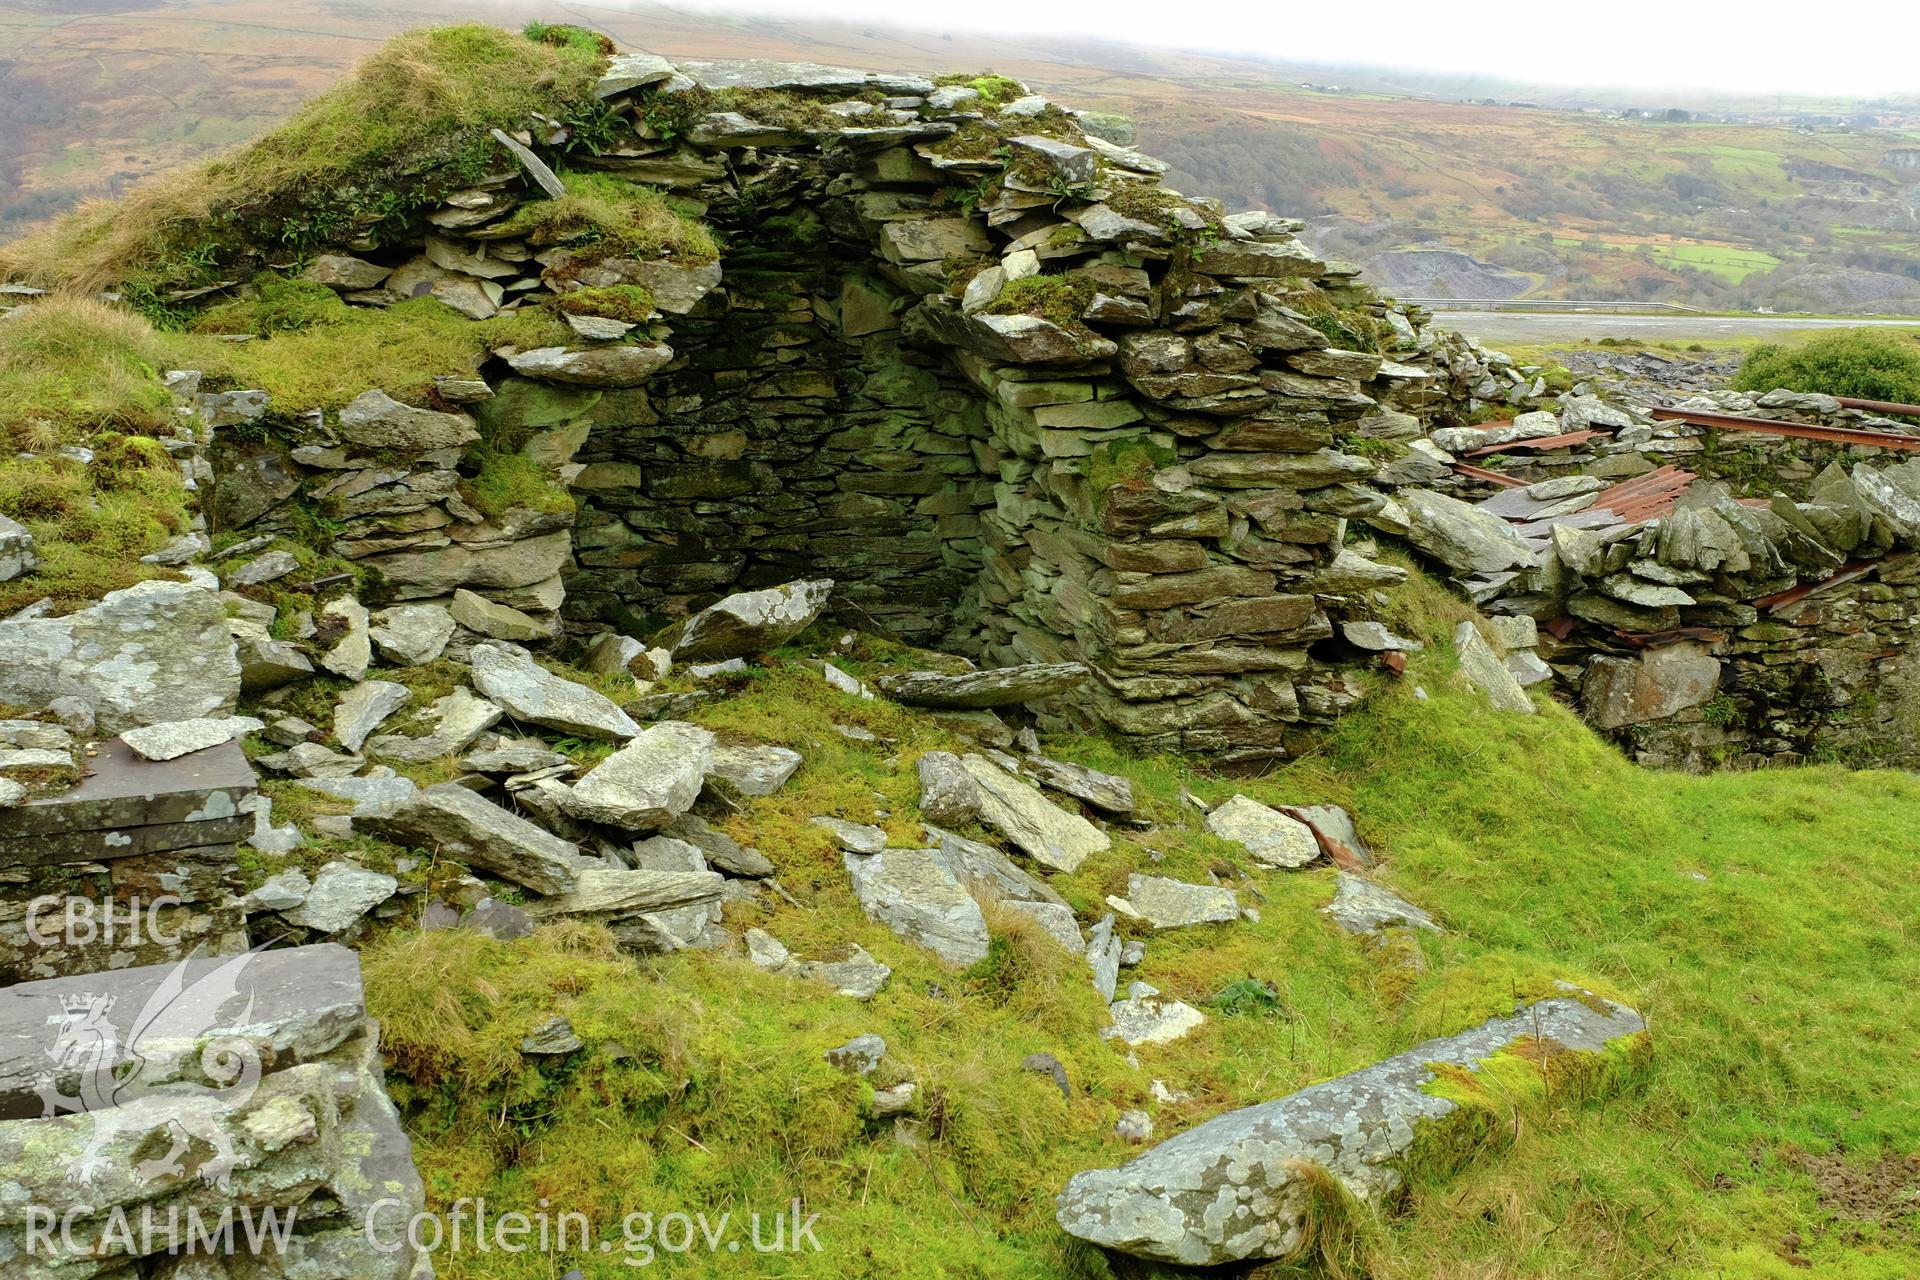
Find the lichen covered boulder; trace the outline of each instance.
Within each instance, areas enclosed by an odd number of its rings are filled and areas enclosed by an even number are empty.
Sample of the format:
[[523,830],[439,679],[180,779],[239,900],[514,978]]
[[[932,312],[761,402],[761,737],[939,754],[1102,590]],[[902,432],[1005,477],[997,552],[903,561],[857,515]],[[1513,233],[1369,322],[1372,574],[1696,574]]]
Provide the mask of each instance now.
[[1166,1141],[1118,1168],[1075,1174],[1056,1201],[1058,1222],[1072,1236],[1135,1257],[1194,1267],[1290,1257],[1306,1245],[1325,1175],[1362,1203],[1383,1208],[1402,1189],[1404,1163],[1425,1157],[1457,1160],[1474,1146],[1462,1138],[1476,1126],[1478,1105],[1451,1083],[1504,1055],[1552,1072],[1558,1089],[1572,1082],[1596,1095],[1617,1089],[1648,1047],[1647,1025],[1638,1012],[1579,992],[1548,999],[1455,1036],[1431,1040],[1379,1063],[1273,1101],[1226,1113]]

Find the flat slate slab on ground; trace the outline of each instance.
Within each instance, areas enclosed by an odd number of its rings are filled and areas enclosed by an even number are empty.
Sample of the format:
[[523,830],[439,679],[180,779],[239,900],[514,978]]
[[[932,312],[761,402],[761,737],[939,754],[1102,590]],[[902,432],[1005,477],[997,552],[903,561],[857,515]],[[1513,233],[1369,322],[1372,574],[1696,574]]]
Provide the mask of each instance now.
[[[165,762],[146,761],[121,741],[105,742],[89,762],[90,774],[68,792],[0,812],[0,865],[37,865],[98,860],[170,849],[223,844],[242,839],[252,831],[252,815],[240,811],[256,790],[256,777],[239,744],[232,741]],[[167,828],[136,839],[135,832],[142,829]]]

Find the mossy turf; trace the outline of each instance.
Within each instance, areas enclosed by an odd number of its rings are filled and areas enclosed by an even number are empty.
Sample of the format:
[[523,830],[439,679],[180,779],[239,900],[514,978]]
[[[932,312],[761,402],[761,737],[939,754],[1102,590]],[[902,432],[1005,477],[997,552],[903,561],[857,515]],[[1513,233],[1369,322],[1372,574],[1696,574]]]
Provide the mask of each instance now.
[[535,246],[576,246],[574,266],[614,257],[649,259],[665,257],[683,264],[704,264],[718,259],[718,247],[710,231],[697,220],[682,213],[660,191],[601,173],[566,171],[559,174],[567,194],[557,199],[531,201],[513,212],[497,229],[504,234],[523,236]]
[[[757,1275],[1107,1277],[1109,1262],[1059,1233],[1051,1198],[1075,1170],[1121,1162],[1135,1151],[1110,1133],[1122,1109],[1148,1109],[1161,1136],[1505,1013],[1565,977],[1634,1003],[1653,1020],[1652,1044],[1607,1065],[1633,1085],[1607,1101],[1522,1043],[1481,1080],[1438,1083],[1474,1104],[1471,1145],[1490,1148],[1455,1174],[1446,1158],[1419,1163],[1404,1210],[1378,1221],[1328,1190],[1312,1258],[1262,1275],[1499,1276],[1795,1275],[1783,1237],[1823,1276],[1900,1277],[1920,1263],[1911,1223],[1857,1224],[1820,1200],[1802,1152],[1871,1162],[1920,1148],[1920,1030],[1908,1014],[1920,969],[1910,934],[1920,895],[1911,871],[1920,779],[1826,768],[1699,778],[1639,771],[1556,705],[1531,718],[1491,715],[1455,675],[1445,636],[1468,607],[1419,579],[1396,594],[1391,620],[1432,642],[1409,669],[1331,731],[1320,752],[1260,779],[1220,778],[1190,760],[1139,757],[1101,739],[1052,740],[1052,753],[1130,776],[1154,830],[1115,829],[1115,848],[1052,882],[1086,918],[1137,869],[1189,879],[1227,876],[1262,919],[1153,935],[1136,976],[1209,1012],[1207,1026],[1175,1045],[1138,1050],[1139,1068],[1097,1034],[1105,1020],[1082,961],[994,916],[1006,937],[976,969],[955,974],[859,913],[832,842],[806,822],[815,813],[881,823],[897,843],[919,838],[913,760],[959,741],[932,716],[831,691],[795,647],[733,679],[730,695],[694,714],[723,736],[789,744],[808,758],[795,780],[722,824],[772,857],[788,895],[728,912],[732,926],[763,925],[804,958],[830,957],[855,941],[895,970],[889,988],[865,1005],[720,953],[628,960],[590,930],[546,930],[516,944],[399,929],[365,953],[369,989],[435,1208],[484,1193],[490,1207],[581,1211],[615,1244],[557,1255],[441,1255],[446,1276],[543,1277],[577,1266],[590,1278],[626,1274],[619,1225],[627,1213],[772,1213],[801,1198],[823,1250],[753,1259]],[[1443,919],[1449,932],[1414,942],[1422,965],[1338,933],[1320,912],[1334,889],[1331,871],[1258,872],[1202,831],[1178,798],[1183,787],[1204,797],[1344,803],[1384,862],[1379,877]],[[823,1051],[865,1031],[885,1036],[890,1052],[875,1078],[850,1078],[826,1065]],[[565,1060],[522,1058],[518,1038],[563,1012],[588,1047]],[[920,1084],[908,1142],[871,1114],[871,1089],[907,1077]],[[700,1250],[653,1259],[666,1275],[742,1275],[739,1257]],[[904,663],[898,649],[867,641],[830,659],[865,677]],[[1019,1066],[1029,1052],[1051,1052],[1067,1066],[1072,1096]],[[865,726],[887,744],[863,748],[834,724]],[[1152,1102],[1155,1078],[1189,1099]]]
[[304,251],[358,228],[377,236],[441,194],[483,176],[504,154],[488,130],[524,128],[533,114],[591,124],[599,110],[590,91],[605,58],[586,42],[537,40],[481,24],[464,24],[410,33],[391,40],[359,65],[350,79],[314,100],[278,130],[202,166],[149,179],[118,200],[89,202],[31,235],[0,247],[0,277],[86,289],[118,284],[149,307],[165,309],[168,286],[207,284],[237,263]]
[[[475,322],[432,298],[417,298],[382,309],[318,307],[316,317],[301,325],[275,328],[248,299],[206,312],[200,327],[213,333],[161,333],[161,348],[174,367],[201,368],[211,380],[210,386],[264,389],[273,397],[273,415],[290,419],[313,408],[338,409],[369,388],[382,388],[399,400],[428,405],[435,376],[471,377],[491,349],[510,345],[524,349],[566,343],[572,335],[562,322],[544,308],[528,308]],[[264,334],[245,344],[220,341],[217,332]],[[273,299],[262,293],[259,302],[278,315]]]
[[158,367],[164,360],[160,343],[147,323],[129,311],[89,299],[56,296],[0,316],[0,446],[8,452],[46,449],[79,442],[86,434],[105,429],[152,432],[166,426],[171,400],[161,381]]
[[[188,499],[179,468],[156,436],[167,428],[172,402],[160,376],[166,357],[161,339],[137,315],[90,299],[51,298],[0,317],[0,511],[25,525],[35,536],[40,563],[35,570],[0,585],[0,616],[48,596],[60,613],[162,572],[139,560],[188,527]],[[89,450],[96,460],[88,464],[77,450]]]

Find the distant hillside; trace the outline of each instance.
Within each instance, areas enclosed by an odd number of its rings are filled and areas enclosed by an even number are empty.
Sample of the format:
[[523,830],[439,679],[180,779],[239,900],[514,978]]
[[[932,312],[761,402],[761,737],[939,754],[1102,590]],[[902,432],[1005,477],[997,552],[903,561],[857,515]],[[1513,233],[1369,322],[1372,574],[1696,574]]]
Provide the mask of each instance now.
[[[705,15],[643,7],[625,11],[421,0],[391,8],[344,0],[200,0],[120,9],[120,0],[13,0],[0,7],[0,42],[14,57],[0,63],[0,236],[72,203],[264,131],[393,32],[470,15],[516,26],[531,16],[597,20],[623,44],[681,56],[771,56],[884,68],[1005,72],[1083,103],[1136,114],[1147,146],[1174,165],[1171,181],[1186,191],[1317,218],[1316,245],[1362,264],[1380,285],[1412,294],[1627,298],[1787,310],[1920,312],[1920,102],[1790,104],[1774,108],[1728,99],[1680,104],[1463,77],[1289,66],[1075,39],[1020,40]],[[1676,119],[1615,118],[1628,107]],[[1702,109],[1739,121],[1679,119]],[[1589,110],[1497,105],[1519,101]]]

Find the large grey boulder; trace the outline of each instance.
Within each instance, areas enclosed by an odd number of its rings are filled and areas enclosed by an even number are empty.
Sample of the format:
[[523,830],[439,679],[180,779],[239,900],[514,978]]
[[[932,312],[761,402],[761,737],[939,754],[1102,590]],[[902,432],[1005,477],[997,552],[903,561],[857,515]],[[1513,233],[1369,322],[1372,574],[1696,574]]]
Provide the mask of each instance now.
[[923,849],[891,848],[874,855],[843,854],[856,897],[866,913],[906,939],[926,948],[951,966],[966,967],[985,958],[990,940],[980,907],[936,853]]
[[590,867],[579,870],[572,890],[531,901],[525,909],[535,918],[542,920],[565,916],[607,921],[717,903],[725,885],[724,877],[710,871],[626,869]]
[[587,350],[571,350],[561,347],[542,348],[516,354],[508,362],[515,372],[529,378],[566,385],[593,388],[628,388],[640,385],[654,372],[673,359],[673,351],[664,344],[604,346]]
[[141,758],[151,761],[166,761],[222,744],[262,728],[262,722],[251,717],[225,717],[221,718],[202,718],[153,725],[125,731],[120,738]]
[[831,596],[834,584],[829,578],[791,582],[781,586],[730,595],[688,619],[671,649],[675,662],[709,662],[761,654],[798,635],[817,618]]
[[338,435],[349,443],[371,449],[387,449],[416,453],[446,448],[460,448],[479,440],[479,432],[467,415],[416,408],[397,401],[380,389],[363,392],[340,411],[336,424]]
[[981,804],[979,788],[956,754],[943,751],[931,751],[922,754],[915,763],[920,789],[920,810],[927,820],[945,825],[962,825],[978,817]]
[[1175,1136],[1116,1169],[1083,1171],[1072,1178],[1056,1201],[1057,1220],[1070,1235],[1130,1256],[1186,1266],[1207,1266],[1292,1256],[1306,1243],[1323,1176],[1330,1175],[1363,1204],[1384,1209],[1403,1187],[1402,1165],[1424,1155],[1454,1164],[1473,1149],[1446,1136],[1462,1104],[1431,1090],[1437,1064],[1473,1070],[1522,1039],[1535,1038],[1597,1066],[1599,1080],[1617,1089],[1631,1056],[1614,1048],[1645,1033],[1646,1023],[1633,1009],[1595,999],[1555,997],[1455,1036],[1429,1041],[1382,1062],[1277,1100],[1230,1112]]
[[1240,913],[1237,898],[1233,890],[1220,886],[1194,884],[1163,877],[1134,873],[1129,876],[1127,896],[1123,899],[1109,897],[1108,901],[1116,910],[1144,920],[1157,930],[1207,923],[1224,923],[1236,920]]
[[1090,671],[1082,663],[1031,664],[948,675],[927,671],[880,676],[876,682],[881,691],[894,700],[911,705],[948,709],[978,709],[1023,704],[1072,691],[1086,681]]
[[62,617],[0,621],[0,702],[41,710],[57,698],[74,698],[93,708],[98,732],[108,735],[151,724],[229,714],[241,690],[241,668],[224,608],[215,593],[195,584],[153,580],[110,593],[97,604]]
[[319,659],[320,666],[353,682],[363,679],[371,662],[372,650],[368,610],[357,600],[351,597],[339,597],[327,602],[320,611],[319,623],[340,631],[338,638]]
[[574,735],[616,741],[630,739],[640,732],[639,726],[611,700],[581,684],[551,673],[524,650],[508,645],[478,644],[469,653],[474,684],[479,691],[515,718]]
[[641,52],[617,54],[609,58],[606,69],[593,88],[595,96],[601,98],[610,97],[671,79],[677,73],[674,64],[659,55]]
[[1107,1034],[1131,1047],[1165,1044],[1182,1038],[1205,1023],[1204,1014],[1186,1003],[1147,990],[1111,1004],[1109,1012],[1112,1024]]
[[566,567],[572,550],[571,534],[561,530],[502,542],[460,543],[381,555],[365,562],[380,571],[396,598],[415,599],[444,596],[461,587],[513,590],[535,587],[552,579]]
[[1856,467],[1851,476],[1854,490],[1861,505],[1871,514],[1885,521],[1898,538],[1911,544],[1920,543],[1920,464],[1920,460],[1911,459],[1898,466],[1878,470],[1865,466]]
[[1454,639],[1460,671],[1472,686],[1484,694],[1496,709],[1532,715],[1537,709],[1505,663],[1482,636],[1473,622],[1464,620],[1456,628]]
[[1597,728],[1611,729],[1663,719],[1711,700],[1720,687],[1722,665],[1704,644],[1696,641],[1682,641],[1644,651],[1632,658],[1597,657],[1590,663],[1581,692],[1586,719]]
[[1095,988],[1104,999],[1110,1002],[1115,998],[1119,968],[1124,948],[1123,940],[1115,934],[1115,915],[1110,911],[1090,929],[1085,953]]
[[33,532],[18,520],[11,520],[6,516],[0,516],[0,581],[11,581],[40,567],[40,555],[33,544]]
[[266,625],[248,619],[228,618],[228,629],[235,642],[237,659],[241,667],[241,687],[243,692],[256,693],[280,687],[311,675],[314,670],[312,662],[294,643],[274,638]]
[[719,744],[714,748],[707,774],[708,780],[720,780],[742,796],[762,797],[774,794],[788,782],[805,761],[800,753],[785,747],[766,745],[751,746],[735,744]]
[[375,907],[393,895],[399,885],[394,877],[343,861],[335,861],[324,865],[315,877],[301,906],[283,912],[284,918],[296,925],[329,935],[345,932],[360,921]]
[[1320,844],[1308,825],[1241,794],[1236,795],[1207,814],[1205,825],[1209,833],[1240,844],[1256,864],[1268,868],[1300,868],[1321,857]]
[[391,807],[355,816],[356,828],[403,846],[450,857],[487,873],[546,894],[564,894],[574,887],[584,863],[577,847],[452,781],[418,791]]
[[928,753],[921,758],[922,811],[933,821],[954,825],[976,818],[1048,869],[1071,873],[1089,856],[1112,847],[1108,836],[1084,818],[1060,808],[1032,786],[983,756],[971,754],[959,758],[956,764],[948,753]]
[[1413,546],[1459,574],[1490,573],[1512,568],[1531,568],[1538,562],[1536,554],[1507,521],[1459,500],[1429,490],[1405,489],[1396,496],[1406,512],[1410,528],[1406,538]]
[[984,890],[1006,903],[1031,903],[1066,908],[1065,899],[1043,881],[1019,868],[998,848],[928,824],[925,832],[933,842],[935,852],[956,878],[976,891]]
[[1438,933],[1443,931],[1427,912],[1381,886],[1362,877],[1342,871],[1337,873],[1336,895],[1332,903],[1322,909],[1341,929],[1349,933],[1377,937],[1393,932],[1417,929]]
[[403,665],[419,665],[435,661],[444,650],[456,627],[454,619],[444,606],[430,604],[395,605],[372,615],[371,642],[386,660]]
[[651,832],[666,826],[693,806],[711,764],[716,743],[710,731],[684,722],[666,721],[648,727],[582,777],[566,798],[567,811],[581,820],[597,822],[635,832]]
[[336,703],[333,720],[334,739],[349,752],[358,752],[379,725],[412,698],[412,689],[393,681],[369,680],[350,687]]
[[1125,777],[1109,774],[1072,762],[1056,761],[1040,755],[1029,755],[1021,761],[1022,772],[1048,789],[1073,797],[1104,813],[1121,818],[1131,817],[1135,807],[1135,800],[1131,781]]
[[703,819],[691,814],[681,814],[661,829],[664,835],[692,844],[700,850],[708,863],[731,875],[756,879],[772,876],[776,869],[772,861],[756,848],[744,847],[731,837],[709,826]]
[[382,734],[366,742],[367,753],[377,758],[416,763],[428,762],[461,753],[484,732],[500,720],[503,713],[500,707],[478,697],[462,685],[434,702],[425,714],[433,727],[423,735]]
[[837,960],[804,960],[795,958],[784,944],[761,928],[748,928],[743,939],[749,961],[759,968],[819,983],[843,995],[862,1000],[871,999],[883,989],[891,976],[891,969],[876,960],[857,944],[851,945],[846,956]]

